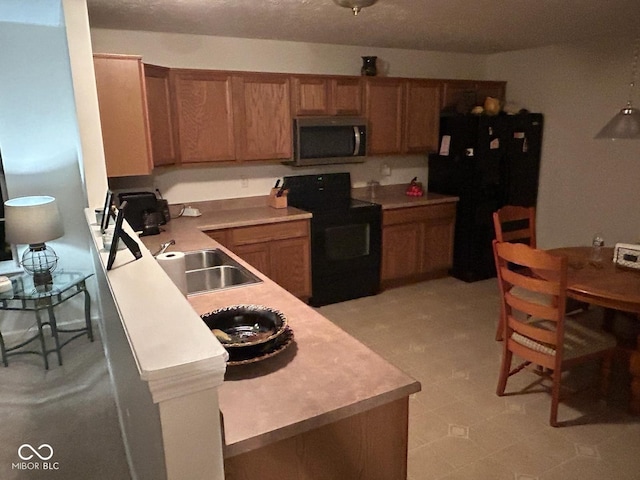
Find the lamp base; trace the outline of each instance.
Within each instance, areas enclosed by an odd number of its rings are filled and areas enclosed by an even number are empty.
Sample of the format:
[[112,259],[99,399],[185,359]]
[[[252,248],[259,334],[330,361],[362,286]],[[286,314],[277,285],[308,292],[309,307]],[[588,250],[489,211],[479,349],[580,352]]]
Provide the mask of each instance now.
[[22,259],[22,264],[25,270],[29,272],[33,275],[34,285],[37,286],[49,285],[53,283],[52,273],[57,266],[58,257],[54,251],[43,243],[37,244],[30,244],[29,248],[24,253]]
[[34,272],[33,276],[34,286],[44,286],[52,284],[53,280],[52,275],[50,271],[46,271],[42,272]]

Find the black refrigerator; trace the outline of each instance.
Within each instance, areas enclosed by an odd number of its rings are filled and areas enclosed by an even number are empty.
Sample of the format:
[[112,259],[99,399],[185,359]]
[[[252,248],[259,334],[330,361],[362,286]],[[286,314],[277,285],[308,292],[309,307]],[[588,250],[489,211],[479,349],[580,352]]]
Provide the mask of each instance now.
[[451,275],[468,282],[481,280],[496,276],[491,243],[495,236],[491,214],[503,205],[536,206],[538,187],[543,121],[543,115],[539,113],[523,113],[515,115],[450,115],[440,117],[440,147],[438,153],[429,156],[428,191],[458,196],[454,246],[454,257]]

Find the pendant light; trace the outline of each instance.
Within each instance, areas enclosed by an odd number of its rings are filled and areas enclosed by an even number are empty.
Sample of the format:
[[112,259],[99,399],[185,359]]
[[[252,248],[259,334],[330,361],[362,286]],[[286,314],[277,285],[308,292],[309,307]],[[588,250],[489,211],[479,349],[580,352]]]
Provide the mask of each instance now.
[[635,47],[630,86],[627,105],[609,121],[595,137],[597,139],[640,139],[640,110],[632,106],[632,101],[633,89],[635,85],[640,47],[640,37],[635,42]]
[[362,8],[368,7],[376,3],[378,0],[332,0],[338,5],[347,8],[351,9],[354,15],[358,15]]

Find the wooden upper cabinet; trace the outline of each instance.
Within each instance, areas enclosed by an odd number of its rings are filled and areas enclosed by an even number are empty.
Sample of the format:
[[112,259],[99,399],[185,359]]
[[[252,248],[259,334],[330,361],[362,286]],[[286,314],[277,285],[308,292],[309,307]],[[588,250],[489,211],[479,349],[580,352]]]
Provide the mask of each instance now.
[[292,79],[292,111],[295,116],[316,115],[325,115],[329,114],[330,105],[329,102],[329,82],[325,77],[303,76],[294,76]]
[[149,129],[143,66],[140,56],[100,54],[94,54],[94,65],[107,173],[107,177],[116,177],[140,175],[147,175],[151,173],[151,144]]
[[476,105],[483,105],[486,97],[489,96],[500,99],[503,103],[506,97],[506,82],[500,81],[449,80],[443,81],[442,110],[455,111],[459,113],[468,113]]
[[329,80],[330,104],[330,108],[329,113],[333,115],[351,115],[358,116],[363,114],[363,105],[362,82],[361,78],[344,78],[336,77]]
[[440,91],[440,82],[425,80],[407,80],[405,92],[404,146],[403,151],[407,153],[418,153],[433,152],[437,150],[439,141]]
[[403,81],[399,79],[381,78],[367,78],[365,82],[365,90],[366,112],[369,128],[368,135],[369,155],[400,153],[402,149],[403,139],[402,133],[403,111]]
[[361,115],[363,111],[362,98],[362,84],[360,78],[354,77],[340,77],[304,75],[292,76],[292,111],[294,116],[333,115]]
[[145,81],[150,135],[152,147],[152,158],[154,167],[176,164],[175,132],[173,127],[172,110],[169,80],[170,69],[152,65],[144,64]]
[[277,74],[235,74],[233,80],[233,95],[235,122],[236,148],[236,158],[241,161],[250,160],[290,159],[292,155],[292,128],[289,75]]
[[234,130],[234,114],[232,104],[232,77],[229,73],[200,70],[171,70],[171,80],[175,97],[176,115],[179,138],[180,163],[190,163],[231,161],[236,159]]

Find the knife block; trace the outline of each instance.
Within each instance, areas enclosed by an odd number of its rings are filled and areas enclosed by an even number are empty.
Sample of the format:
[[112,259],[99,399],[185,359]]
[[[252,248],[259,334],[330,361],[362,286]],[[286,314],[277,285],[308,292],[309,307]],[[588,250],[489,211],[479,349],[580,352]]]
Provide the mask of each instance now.
[[277,196],[279,189],[275,188],[272,188],[269,195],[267,199],[267,203],[269,207],[276,208],[287,208],[288,204],[287,203],[287,196],[285,195]]

